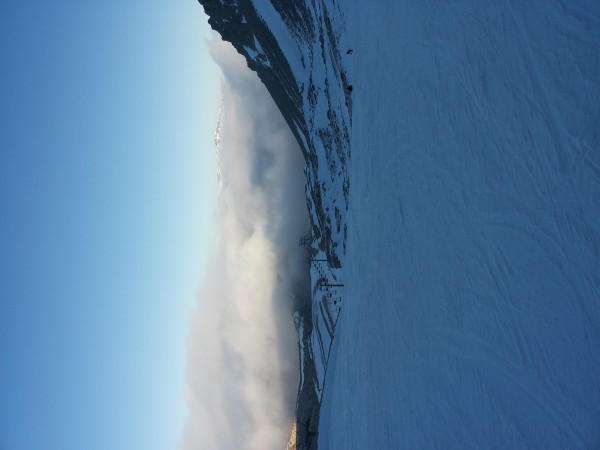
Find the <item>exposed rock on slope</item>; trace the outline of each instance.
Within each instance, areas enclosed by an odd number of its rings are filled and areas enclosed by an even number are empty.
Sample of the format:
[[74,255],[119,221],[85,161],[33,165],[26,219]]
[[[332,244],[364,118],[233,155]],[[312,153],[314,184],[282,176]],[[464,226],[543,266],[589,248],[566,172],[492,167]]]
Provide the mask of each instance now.
[[231,43],[241,55],[245,57],[250,69],[256,72],[268,89],[289,125],[297,140],[301,142],[299,132],[306,136],[306,128],[300,105],[302,104],[301,95],[288,61],[275,37],[264,21],[258,14],[251,1],[235,1],[199,0],[209,18],[209,23],[213,29],[219,33],[223,39]]

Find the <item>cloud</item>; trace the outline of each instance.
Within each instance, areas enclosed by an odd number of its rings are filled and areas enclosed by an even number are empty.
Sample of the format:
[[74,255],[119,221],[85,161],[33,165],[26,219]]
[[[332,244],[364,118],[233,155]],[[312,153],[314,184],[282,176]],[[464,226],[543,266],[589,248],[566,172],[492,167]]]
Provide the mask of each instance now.
[[293,416],[299,377],[297,338],[291,313],[291,295],[308,295],[309,283],[306,255],[298,244],[298,238],[310,229],[305,197],[302,153],[264,86],[230,45],[215,35],[210,46],[212,56],[223,70],[220,154],[219,233],[217,248],[198,298],[198,308],[192,319],[188,343],[187,384],[186,397],[189,408],[189,417],[182,440],[182,449],[238,449],[259,450],[285,448]]

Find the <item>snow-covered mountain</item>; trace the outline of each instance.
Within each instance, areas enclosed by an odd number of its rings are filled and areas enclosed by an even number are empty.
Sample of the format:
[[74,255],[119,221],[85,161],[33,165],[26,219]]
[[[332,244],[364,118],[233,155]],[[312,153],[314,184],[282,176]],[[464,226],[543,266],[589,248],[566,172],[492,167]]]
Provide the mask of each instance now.
[[211,26],[246,58],[249,67],[256,72],[272,96],[299,143],[305,157],[306,193],[312,226],[311,234],[306,245],[314,261],[311,270],[313,282],[313,296],[309,304],[296,299],[294,318],[299,335],[301,369],[302,373],[298,394],[296,421],[293,434],[294,448],[316,448],[320,405],[325,379],[325,368],[333,334],[332,324],[339,310],[339,293],[335,286],[316,286],[322,282],[320,272],[328,272],[331,285],[339,271],[344,253],[347,229],[345,221],[349,198],[349,182],[346,168],[350,153],[351,94],[344,66],[347,49],[343,48],[344,19],[338,6],[322,2],[276,2],[243,0],[239,1],[201,0]]
[[265,84],[301,146],[306,162],[306,193],[313,227],[309,242],[313,296],[310,304],[298,305],[295,318],[299,333],[302,376],[293,448],[349,449],[428,448],[600,448],[600,133],[600,3],[594,1],[462,2],[441,5],[428,2],[333,0],[200,0],[214,29],[234,45]]
[[343,239],[343,217],[347,208],[348,184],[346,162],[349,157],[349,135],[351,119],[351,95],[348,90],[342,55],[344,20],[336,3],[287,1],[276,2],[243,0],[200,0],[211,26],[246,58],[249,67],[256,72],[269,91],[303,150],[307,164],[307,195],[314,217],[313,236],[334,265],[338,266],[343,249],[339,248]]

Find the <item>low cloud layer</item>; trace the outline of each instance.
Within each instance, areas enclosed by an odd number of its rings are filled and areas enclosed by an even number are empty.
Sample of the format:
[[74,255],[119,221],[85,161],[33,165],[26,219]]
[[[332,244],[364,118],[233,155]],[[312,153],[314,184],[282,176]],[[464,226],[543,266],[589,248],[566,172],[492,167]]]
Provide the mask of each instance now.
[[262,450],[285,448],[293,416],[299,376],[297,339],[291,314],[291,294],[303,295],[308,287],[306,257],[297,239],[309,229],[304,189],[303,160],[296,142],[264,86],[230,45],[215,36],[211,45],[211,53],[224,72],[221,122],[219,238],[216,251],[198,298],[198,309],[192,320],[188,341],[187,396],[190,413],[182,441],[182,449],[235,449]]

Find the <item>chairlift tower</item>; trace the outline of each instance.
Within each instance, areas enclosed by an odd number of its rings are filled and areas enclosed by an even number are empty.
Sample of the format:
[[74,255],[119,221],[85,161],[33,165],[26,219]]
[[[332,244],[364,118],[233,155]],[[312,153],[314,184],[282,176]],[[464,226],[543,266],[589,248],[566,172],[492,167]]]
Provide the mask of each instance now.
[[310,254],[311,253],[312,243],[312,238],[310,234],[300,237],[299,241],[299,245],[305,248],[309,253]]

